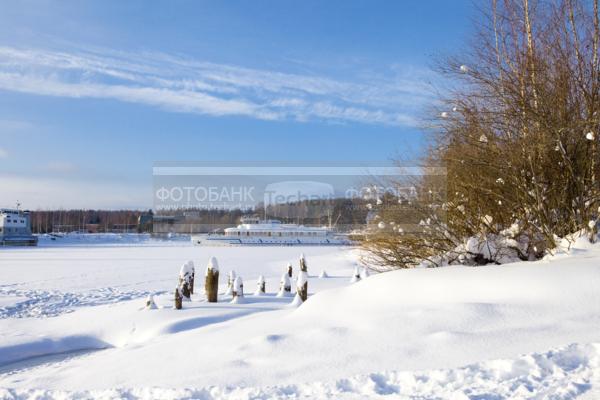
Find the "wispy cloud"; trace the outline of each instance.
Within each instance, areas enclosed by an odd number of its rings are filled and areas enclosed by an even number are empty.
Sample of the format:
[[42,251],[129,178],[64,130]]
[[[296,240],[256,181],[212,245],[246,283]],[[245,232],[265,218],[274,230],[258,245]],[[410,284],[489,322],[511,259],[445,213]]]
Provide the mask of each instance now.
[[8,156],[8,152],[4,149],[0,147],[0,159],[7,158]]
[[432,75],[426,70],[405,71],[387,76],[363,76],[347,81],[319,75],[298,74],[213,63],[160,53],[123,53],[105,50],[89,51],[56,51],[7,47],[0,47],[0,90],[42,95],[75,98],[102,98],[149,105],[170,111],[220,116],[236,115],[265,120],[280,120],[353,122],[405,126],[414,126],[417,122],[416,116],[421,107],[433,99],[426,80]]

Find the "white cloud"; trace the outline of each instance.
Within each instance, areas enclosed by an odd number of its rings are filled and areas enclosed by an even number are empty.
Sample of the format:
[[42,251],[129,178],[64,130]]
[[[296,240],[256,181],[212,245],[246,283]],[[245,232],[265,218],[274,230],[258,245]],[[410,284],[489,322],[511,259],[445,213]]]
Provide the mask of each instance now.
[[103,98],[149,105],[171,111],[203,114],[215,116],[237,115],[266,120],[290,119],[299,121],[326,120],[375,124],[414,126],[419,108],[433,99],[426,82],[432,76],[429,71],[407,70],[400,74],[394,65],[393,76],[385,77],[371,75],[346,81],[315,75],[304,75],[218,64],[159,53],[123,53],[112,51],[76,51],[66,52],[0,47],[0,89],[31,94],[77,98]]
[[79,82],[75,83],[68,83],[53,77],[46,77],[0,72],[0,88],[7,90],[25,93],[53,96],[77,98],[101,98],[114,99],[127,102],[138,103],[161,107],[168,110],[182,112],[193,112],[218,116],[227,115],[240,115],[251,116],[262,119],[276,119],[278,115],[267,110],[261,110],[259,106],[245,101],[223,99],[200,92],[150,87],[140,87]]
[[0,159],[7,158],[8,156],[8,152],[4,149],[0,147]]

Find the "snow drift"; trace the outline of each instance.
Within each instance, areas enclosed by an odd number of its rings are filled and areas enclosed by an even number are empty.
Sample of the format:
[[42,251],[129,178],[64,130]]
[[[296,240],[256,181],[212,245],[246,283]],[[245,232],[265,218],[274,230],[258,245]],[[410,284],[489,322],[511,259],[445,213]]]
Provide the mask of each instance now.
[[[306,277],[311,295],[298,308],[288,307],[292,298],[278,298],[275,294],[288,249],[268,249],[273,259],[270,270],[264,269],[264,249],[227,249],[218,255],[223,267],[254,265],[253,270],[243,270],[242,275],[255,277],[261,272],[269,283],[265,296],[248,296],[243,304],[228,304],[229,297],[221,297],[220,303],[206,303],[197,295],[181,311],[171,310],[172,294],[154,295],[158,309],[148,313],[143,298],[76,309],[72,312],[45,319],[42,325],[38,318],[0,318],[0,358],[5,360],[0,385],[8,390],[0,395],[10,398],[37,396],[41,398],[69,397],[196,398],[316,397],[355,398],[384,396],[426,398],[464,398],[491,395],[530,398],[552,392],[560,400],[595,391],[598,380],[598,333],[600,329],[600,245],[576,245],[544,261],[470,267],[420,268],[373,275],[349,285],[357,256],[346,249],[306,250],[316,271],[326,266],[331,278]],[[107,349],[65,359],[60,362],[33,366],[24,361],[15,369],[9,364],[16,349],[35,350],[41,338],[49,338],[51,343],[69,343],[66,338],[90,338],[86,346],[107,345]],[[165,277],[165,287],[177,278],[179,260]],[[178,248],[173,248],[174,259],[191,258]],[[139,269],[132,268],[131,279],[139,279]],[[164,258],[170,252],[162,248],[159,252]],[[223,278],[221,293],[227,288]],[[255,285],[254,279],[243,284]]]

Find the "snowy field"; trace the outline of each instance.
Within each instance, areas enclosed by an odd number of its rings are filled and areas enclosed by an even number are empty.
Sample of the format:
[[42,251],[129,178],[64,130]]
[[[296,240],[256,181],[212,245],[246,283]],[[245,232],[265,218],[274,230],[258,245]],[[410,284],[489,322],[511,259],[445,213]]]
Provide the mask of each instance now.
[[[71,398],[188,398],[211,399],[322,398],[348,399],[379,398],[409,399],[600,398],[600,246],[583,245],[545,261],[494,266],[403,270],[372,276],[351,285],[349,281],[359,254],[350,247],[195,247],[185,240],[158,241],[142,236],[130,235],[50,240],[43,237],[38,248],[0,248],[0,398],[66,399]],[[309,276],[309,300],[298,308],[288,306],[293,299],[275,297],[281,276],[290,261],[297,273],[300,252],[307,256]],[[196,295],[179,310],[174,310],[172,298],[181,264],[193,259],[198,276]],[[217,256],[221,269],[219,303],[205,303],[202,292],[204,268],[210,256]],[[229,304],[230,296],[225,296],[226,274],[231,268],[244,278],[245,303]],[[267,280],[267,295],[255,296],[256,278],[262,274]],[[153,293],[159,309],[144,310],[145,297]],[[329,278],[317,277],[325,269]]]

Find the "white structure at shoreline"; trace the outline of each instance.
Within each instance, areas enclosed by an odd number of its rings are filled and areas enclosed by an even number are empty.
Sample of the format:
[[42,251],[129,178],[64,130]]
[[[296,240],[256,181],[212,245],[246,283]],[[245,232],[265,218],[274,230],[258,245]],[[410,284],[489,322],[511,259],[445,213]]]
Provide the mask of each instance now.
[[216,233],[205,235],[198,235],[192,236],[192,240],[195,244],[204,245],[349,245],[353,243],[346,237],[337,233],[332,229],[328,227],[310,227],[294,224],[283,224],[277,220],[261,220],[256,217],[247,217],[241,219],[241,224],[236,227],[226,228],[223,233]]
[[38,240],[36,236],[32,235],[31,228],[30,217],[29,212],[19,210],[7,209],[0,209],[0,246],[36,246]]

